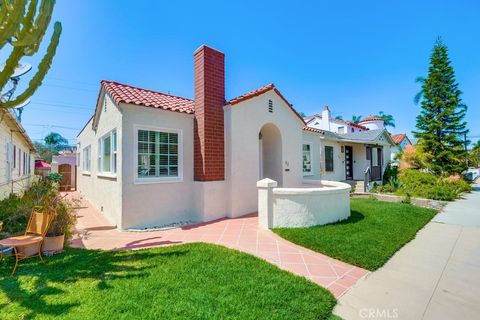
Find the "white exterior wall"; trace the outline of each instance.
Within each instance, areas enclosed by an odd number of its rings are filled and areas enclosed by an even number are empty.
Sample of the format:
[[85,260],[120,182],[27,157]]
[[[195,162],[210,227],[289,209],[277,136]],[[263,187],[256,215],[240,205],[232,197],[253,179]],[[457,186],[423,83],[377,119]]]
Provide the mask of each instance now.
[[373,130],[384,129],[384,121],[382,120],[371,120],[367,121],[363,121],[359,122],[359,124],[366,127],[370,130]]
[[320,149],[320,135],[312,132],[307,131],[303,131],[303,139],[302,144],[310,144],[311,156],[311,161],[312,171],[310,174],[306,173],[303,173],[303,162],[302,167],[303,178],[309,180],[320,180],[321,176],[320,162],[321,162],[320,158],[321,154]]
[[[235,217],[257,211],[257,193],[256,182],[260,179],[259,138],[259,132],[265,124],[272,123],[276,125],[281,134],[283,175],[282,180],[284,186],[293,187],[300,186],[302,179],[302,155],[303,125],[301,121],[281,98],[273,90],[264,94],[225,108],[226,148],[226,178],[228,182],[228,188],[229,202],[227,208],[230,217]],[[268,112],[268,102],[270,98],[273,103],[273,113]]]
[[[204,218],[200,216],[200,206],[206,208],[207,212],[212,209],[207,204],[198,204],[198,199],[202,198],[201,194],[209,193],[214,186],[210,184],[204,192],[201,186],[196,187],[193,178],[193,133],[194,116],[180,113],[139,106],[121,104],[124,114],[122,132],[123,138],[122,147],[125,151],[122,164],[123,178],[123,194],[122,205],[123,211],[122,228],[136,228],[157,226],[180,221],[200,221]],[[183,154],[181,164],[183,171],[183,177],[181,181],[150,183],[135,183],[135,159],[137,147],[135,143],[136,131],[137,126],[147,127],[153,130],[172,129],[177,129],[181,131],[181,147]],[[221,191],[215,194],[222,195]],[[220,197],[225,202],[225,197]]]
[[[322,139],[320,149],[320,161],[321,179],[323,180],[340,181],[345,180],[345,175],[344,154],[341,153],[341,145],[338,141],[334,140]],[[325,146],[333,146],[333,157],[334,161],[333,166],[333,171],[325,171]]]
[[[77,171],[77,188],[89,201],[97,210],[103,213],[108,220],[119,227],[122,227],[122,169],[122,161],[125,149],[127,154],[131,153],[123,147],[122,126],[122,113],[113,102],[107,94],[106,96],[106,112],[101,98],[102,108],[96,132],[92,128],[92,119],[87,125],[77,138],[78,150],[80,154],[79,161],[79,167]],[[117,170],[116,177],[100,176],[98,170],[98,165],[99,145],[98,140],[113,129],[117,129]],[[90,172],[83,172],[82,164],[83,160],[83,149],[88,146],[91,146],[91,168]]]
[[[0,112],[0,200],[5,198],[11,193],[20,193],[30,186],[34,176],[34,168],[35,154],[30,145],[11,118],[11,115],[6,114],[7,111]],[[23,152],[30,155],[30,162],[27,164],[30,170],[25,173],[23,171]],[[16,146],[16,163],[15,168],[13,162],[13,146]],[[7,154],[7,148],[11,150]],[[19,149],[21,155],[19,158]]]

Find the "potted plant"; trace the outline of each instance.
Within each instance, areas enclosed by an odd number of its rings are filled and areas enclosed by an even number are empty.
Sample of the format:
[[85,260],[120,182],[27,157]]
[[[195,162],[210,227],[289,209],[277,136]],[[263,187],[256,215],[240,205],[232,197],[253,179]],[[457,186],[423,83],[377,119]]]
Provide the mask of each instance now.
[[55,216],[52,221],[48,232],[43,242],[42,247],[42,252],[57,252],[62,250],[66,241],[71,238],[76,220],[75,203],[63,197],[57,197],[50,207]]

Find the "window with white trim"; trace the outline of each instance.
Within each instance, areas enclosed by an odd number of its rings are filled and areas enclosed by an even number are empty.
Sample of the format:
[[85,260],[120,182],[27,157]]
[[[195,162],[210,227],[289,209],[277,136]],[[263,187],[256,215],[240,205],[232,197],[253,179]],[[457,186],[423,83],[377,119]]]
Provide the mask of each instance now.
[[85,172],[90,172],[91,168],[91,146],[89,145],[82,150],[82,171]]
[[312,173],[312,169],[311,158],[312,160],[311,151],[311,145],[309,144],[303,144],[303,174],[306,175],[310,174]]
[[103,174],[112,175],[116,174],[116,167],[117,155],[116,157],[117,152],[116,147],[117,149],[116,138],[117,134],[116,133],[116,128],[99,139],[98,166],[98,170],[99,174]]
[[181,132],[177,130],[164,130],[136,129],[137,150],[136,160],[136,179],[140,182],[151,182],[165,180],[176,180],[181,179],[182,175],[181,158]]

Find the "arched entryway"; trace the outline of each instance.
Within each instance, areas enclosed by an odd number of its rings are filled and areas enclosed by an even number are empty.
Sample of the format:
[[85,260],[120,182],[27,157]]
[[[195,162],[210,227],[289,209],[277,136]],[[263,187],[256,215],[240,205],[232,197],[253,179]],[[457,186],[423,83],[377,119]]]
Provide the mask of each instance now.
[[281,187],[283,180],[282,143],[281,134],[278,128],[273,123],[268,123],[262,127],[259,133],[259,179],[268,178],[276,180]]

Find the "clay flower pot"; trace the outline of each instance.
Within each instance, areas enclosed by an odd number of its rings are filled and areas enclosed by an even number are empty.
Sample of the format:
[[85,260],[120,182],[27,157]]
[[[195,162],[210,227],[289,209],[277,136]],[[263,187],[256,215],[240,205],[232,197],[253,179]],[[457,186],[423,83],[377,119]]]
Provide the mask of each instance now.
[[50,237],[46,236],[44,239],[42,246],[42,252],[47,252],[45,251],[54,252],[62,251],[64,246],[65,235],[61,235],[59,236],[54,236]]

